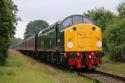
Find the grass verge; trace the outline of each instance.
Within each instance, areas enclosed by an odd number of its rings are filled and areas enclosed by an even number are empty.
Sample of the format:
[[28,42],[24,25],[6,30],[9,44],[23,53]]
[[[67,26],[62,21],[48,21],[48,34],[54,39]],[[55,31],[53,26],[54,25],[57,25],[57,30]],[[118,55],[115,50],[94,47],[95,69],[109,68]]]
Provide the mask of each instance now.
[[120,75],[125,76],[125,63],[116,62],[112,62],[109,58],[108,56],[104,56],[103,58],[103,62],[99,68],[98,66],[98,69],[106,72],[110,72],[111,73]]
[[33,59],[29,57],[25,56],[24,56],[18,52],[13,50],[9,50],[9,54],[6,65],[4,66],[0,66],[0,83],[93,83],[93,81],[86,78],[84,78],[80,76],[69,73],[69,72],[57,69],[56,69],[45,64],[40,63]]

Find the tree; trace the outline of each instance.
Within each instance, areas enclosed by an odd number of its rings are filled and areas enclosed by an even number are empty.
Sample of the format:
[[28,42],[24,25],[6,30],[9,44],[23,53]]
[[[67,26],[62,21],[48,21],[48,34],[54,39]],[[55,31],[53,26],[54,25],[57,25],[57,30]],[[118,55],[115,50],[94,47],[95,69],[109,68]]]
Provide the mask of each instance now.
[[110,55],[111,60],[118,61],[125,61],[125,55],[123,51],[125,47],[125,2],[124,4],[123,2],[119,4],[117,8],[116,8],[119,14],[118,15],[116,18],[111,18],[113,19],[111,23],[110,21],[110,25],[109,23],[106,30],[104,33],[104,37],[106,44],[105,50],[106,49],[107,49],[106,51],[108,55]]
[[107,10],[102,7],[101,8],[97,8],[90,10],[86,11],[88,12],[83,14],[88,17],[98,26],[102,28],[102,26],[103,28],[105,24],[105,27],[111,22],[113,17],[115,17],[115,16],[111,11]]
[[49,25],[46,21],[42,20],[35,20],[30,22],[29,22],[25,31],[24,35],[24,39],[29,37],[39,32],[40,30],[45,28],[49,26]]
[[17,7],[13,2],[12,0],[0,0],[0,64],[4,64],[6,59],[7,54],[6,54],[8,47],[9,49],[10,41],[10,37],[11,37],[15,34],[15,30],[18,18],[16,16],[17,11]]
[[[108,53],[108,55],[109,53],[112,60],[116,60],[121,61],[121,60],[125,61],[125,55],[121,55],[124,53],[118,53],[123,50],[124,50],[125,44],[125,19],[124,19],[118,18],[120,19],[114,20],[109,26],[108,24],[108,28],[105,34],[106,40],[107,44],[106,42],[107,46],[108,50],[107,49]],[[117,54],[119,55],[116,55]]]
[[120,18],[124,17],[125,19],[125,2],[121,2],[123,3],[120,3],[118,7],[116,8],[119,14],[119,17],[122,17]]

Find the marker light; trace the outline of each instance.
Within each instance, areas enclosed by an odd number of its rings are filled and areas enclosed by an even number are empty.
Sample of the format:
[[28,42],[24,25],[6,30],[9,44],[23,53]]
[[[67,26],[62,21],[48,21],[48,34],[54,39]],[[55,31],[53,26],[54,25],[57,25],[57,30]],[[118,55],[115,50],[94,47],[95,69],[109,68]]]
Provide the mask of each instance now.
[[67,44],[68,49],[69,48],[72,48],[73,46],[73,42],[71,41],[70,40]]
[[102,47],[102,42],[101,41],[97,41],[96,44],[97,47]]

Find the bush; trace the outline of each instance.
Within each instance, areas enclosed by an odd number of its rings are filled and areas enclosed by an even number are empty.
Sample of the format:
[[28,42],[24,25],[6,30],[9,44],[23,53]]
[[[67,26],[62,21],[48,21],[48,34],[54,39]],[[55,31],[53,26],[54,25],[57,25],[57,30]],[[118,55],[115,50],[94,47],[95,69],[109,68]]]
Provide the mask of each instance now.
[[118,19],[117,17],[117,20],[113,22],[113,23],[109,25],[105,33],[104,32],[104,37],[106,41],[106,48],[105,48],[108,53],[109,54],[110,54],[111,59],[114,61],[125,61],[125,57],[123,53],[121,52],[125,51],[124,49],[125,47],[125,43],[122,42],[125,42],[125,19]]
[[114,57],[116,61],[118,61],[125,62],[125,42],[119,46],[117,46],[114,50]]
[[5,50],[4,52],[3,50],[3,53],[0,53],[0,65],[4,65],[6,62],[7,55]]

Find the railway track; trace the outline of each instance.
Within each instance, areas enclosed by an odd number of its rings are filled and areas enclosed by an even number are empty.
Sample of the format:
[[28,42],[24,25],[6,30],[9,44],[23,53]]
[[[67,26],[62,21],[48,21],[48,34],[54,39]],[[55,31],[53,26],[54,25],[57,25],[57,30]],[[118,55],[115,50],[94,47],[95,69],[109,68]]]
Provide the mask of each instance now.
[[[84,72],[84,70],[81,72],[74,70],[76,71],[72,71],[75,72],[79,75],[87,78],[94,81],[94,83],[125,83],[125,77],[120,76],[108,73],[101,71],[95,70],[97,71],[87,71],[85,70]],[[64,67],[59,65],[57,65],[51,63],[40,61],[41,62],[53,67],[56,68],[64,70],[68,70]]]
[[85,72],[78,75],[80,75],[86,77],[90,79],[92,79],[97,83],[125,83],[125,77],[120,76],[108,73],[100,71],[96,70],[98,71],[92,72]]
[[[75,70],[75,71],[72,72],[75,73],[75,72],[79,75],[87,78],[94,81],[94,83],[125,83],[125,77],[120,76],[112,74],[97,70],[95,71],[88,71],[84,70],[81,72],[79,72]],[[47,63],[45,63],[53,67],[58,69],[67,70],[66,68],[58,65]],[[71,72],[70,70],[69,72]]]

